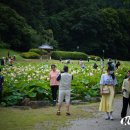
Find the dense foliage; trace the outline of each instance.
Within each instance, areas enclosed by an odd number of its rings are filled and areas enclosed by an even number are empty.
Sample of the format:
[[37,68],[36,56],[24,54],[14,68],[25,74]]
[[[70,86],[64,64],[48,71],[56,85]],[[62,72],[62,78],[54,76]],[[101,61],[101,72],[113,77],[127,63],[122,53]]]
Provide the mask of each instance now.
[[41,56],[37,53],[33,52],[25,52],[21,54],[22,57],[28,59],[39,59],[40,57]]
[[[82,51],[88,54],[97,55],[102,56],[102,50],[105,50],[104,57],[110,57],[124,59],[129,59],[130,57],[129,51],[130,47],[130,4],[129,0],[35,0],[37,1],[31,0],[1,0],[0,9],[0,33],[1,35],[0,40],[3,45],[7,44],[12,48],[18,50],[27,50],[33,47],[36,47],[44,42],[48,42],[56,48],[67,51]],[[53,37],[52,33],[48,33],[51,28],[56,41]]]
[[49,53],[47,51],[42,49],[43,50],[37,49],[30,49],[29,52],[34,52],[40,55],[43,55]]
[[60,51],[53,51],[51,55],[53,59],[58,59],[56,60],[64,59],[68,59],[79,60],[80,59],[87,60],[87,58],[88,58],[86,54],[81,52],[74,52]]
[[[11,105],[18,104],[26,97],[30,98],[32,100],[42,100],[46,99],[51,100],[51,92],[49,84],[49,80],[48,76],[50,71],[50,63],[46,62],[31,63],[31,61],[28,65],[28,63],[20,62],[22,63],[18,63],[13,66],[5,66],[2,70],[2,74],[5,78],[4,86],[3,101],[7,105]],[[92,97],[96,97],[100,95],[99,90],[99,83],[101,74],[100,63],[98,62],[99,67],[97,68],[99,69],[93,69],[93,62],[92,61],[88,62],[85,62],[86,69],[81,69],[80,65],[75,62],[72,64],[68,64],[70,73],[74,75],[74,79],[72,82],[72,93],[71,98],[74,99],[82,100],[89,99]],[[121,66],[118,71],[115,72],[117,78],[118,84],[115,88],[120,91],[121,89],[122,82],[125,76],[125,75],[130,68],[128,65],[121,62]],[[64,64],[61,63],[57,61],[56,65],[59,70],[62,70]]]

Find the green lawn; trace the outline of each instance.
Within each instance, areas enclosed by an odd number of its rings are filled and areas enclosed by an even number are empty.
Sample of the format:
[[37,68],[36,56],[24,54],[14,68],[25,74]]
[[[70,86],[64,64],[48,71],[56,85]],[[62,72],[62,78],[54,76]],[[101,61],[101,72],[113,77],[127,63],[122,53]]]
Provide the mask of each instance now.
[[57,128],[65,126],[71,124],[67,124],[67,121],[75,119],[86,118],[92,116],[92,113],[89,112],[89,113],[81,109],[86,106],[84,105],[83,107],[82,105],[76,106],[72,105],[74,106],[71,106],[71,111],[72,115],[69,117],[65,115],[65,106],[63,106],[61,113],[61,115],[59,116],[56,115],[57,107],[47,107],[39,109],[19,110],[21,109],[11,108],[0,108],[0,130],[57,130]]

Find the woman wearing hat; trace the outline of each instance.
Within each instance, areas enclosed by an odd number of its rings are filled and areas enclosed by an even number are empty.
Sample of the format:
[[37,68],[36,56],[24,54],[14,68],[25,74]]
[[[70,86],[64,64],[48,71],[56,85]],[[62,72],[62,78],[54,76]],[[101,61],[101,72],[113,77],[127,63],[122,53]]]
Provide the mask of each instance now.
[[121,114],[121,118],[123,118],[127,115],[127,111],[128,105],[128,103],[130,107],[130,73],[129,73],[130,71],[129,69],[128,73],[129,75],[128,76],[126,79],[125,78],[122,85],[123,97],[123,105]]

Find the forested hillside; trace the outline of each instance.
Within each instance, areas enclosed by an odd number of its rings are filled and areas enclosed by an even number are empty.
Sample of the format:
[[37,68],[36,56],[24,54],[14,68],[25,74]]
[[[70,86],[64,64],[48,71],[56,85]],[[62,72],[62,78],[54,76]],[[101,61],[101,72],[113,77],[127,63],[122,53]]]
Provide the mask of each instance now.
[[122,59],[130,59],[130,52],[129,54],[130,47],[130,4],[129,0],[0,0],[0,41],[1,47],[8,47],[15,50],[25,51],[31,48],[36,47],[46,42],[54,46],[57,50],[81,51],[86,52],[84,53],[102,56],[103,50],[106,57],[110,57]]

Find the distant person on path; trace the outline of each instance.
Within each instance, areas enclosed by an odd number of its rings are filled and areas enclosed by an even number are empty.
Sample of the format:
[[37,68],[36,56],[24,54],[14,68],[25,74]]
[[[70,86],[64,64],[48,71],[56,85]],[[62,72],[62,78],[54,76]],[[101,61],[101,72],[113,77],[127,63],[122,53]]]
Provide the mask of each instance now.
[[104,70],[104,61],[101,57],[100,64],[101,62],[101,74]]
[[0,103],[2,100],[2,96],[3,86],[4,78],[1,74],[1,68],[0,70]]
[[71,89],[70,91],[71,87],[71,82],[73,78],[73,76],[72,75],[68,73],[68,66],[64,66],[63,71],[64,72],[60,74],[57,78],[58,81],[60,81],[59,90],[58,106],[57,116],[58,115],[62,114],[60,112],[63,101],[65,98],[66,104],[66,110],[67,108],[66,112],[66,116],[67,116],[71,115],[69,110],[70,104]]
[[98,65],[95,63],[94,62],[93,68],[96,69],[98,68]]
[[55,107],[57,98],[57,94],[59,87],[59,82],[57,80],[58,74],[59,76],[59,72],[56,68],[56,65],[51,65],[51,71],[49,75],[50,82],[51,92],[52,92],[53,104]]
[[109,58],[108,61],[107,66],[108,64],[108,69],[109,67],[110,71],[114,71],[115,70],[115,66],[114,63],[113,63],[111,58]]
[[128,105],[128,103],[130,108],[130,69],[128,72],[128,77],[125,79],[124,80],[122,85],[123,99],[123,105],[121,113],[121,118],[123,118],[127,115],[127,111]]
[[119,61],[118,61],[115,66],[116,67],[116,71],[120,65],[121,65]]
[[107,66],[108,64],[108,68],[110,71],[110,73],[113,79],[115,78],[115,72],[114,74],[115,70],[115,66],[114,63],[113,63],[111,58],[109,58],[108,61]]
[[108,120],[113,120],[113,114],[112,116],[113,110],[113,103],[115,91],[114,87],[117,83],[116,76],[113,80],[113,77],[111,76],[109,68],[108,67],[107,72],[106,74],[102,74],[100,82],[100,91],[101,95],[102,95],[100,104],[99,109],[99,111],[106,112],[107,115],[105,119]]
[[125,77],[125,79],[129,77],[130,75],[130,70],[129,70]]
[[16,56],[14,55],[13,57],[13,61],[16,61]]
[[1,66],[4,66],[5,64],[4,56],[1,60]]
[[85,67],[84,63],[82,59],[80,59],[79,63],[82,69],[85,69]]

